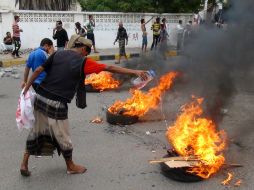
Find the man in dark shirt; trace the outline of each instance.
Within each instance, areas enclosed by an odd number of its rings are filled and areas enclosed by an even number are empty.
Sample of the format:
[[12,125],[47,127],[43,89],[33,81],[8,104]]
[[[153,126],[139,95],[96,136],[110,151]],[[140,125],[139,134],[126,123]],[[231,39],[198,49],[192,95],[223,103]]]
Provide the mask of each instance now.
[[66,31],[62,26],[62,21],[58,21],[56,22],[56,26],[53,30],[53,39],[56,40],[57,40],[57,50],[64,50],[64,49],[66,46],[68,42],[69,41],[67,32]]
[[40,85],[38,89],[34,103],[34,107],[35,123],[27,138],[26,149],[21,165],[20,171],[23,176],[29,176],[32,174],[28,169],[28,163],[30,155],[53,155],[54,150],[57,149],[63,156],[65,160],[68,174],[80,174],[86,172],[86,167],[73,163],[72,155],[73,147],[69,131],[68,110],[67,104],[70,103],[74,96],[80,83],[84,86],[85,75],[93,73],[98,73],[104,70],[117,73],[136,75],[147,81],[146,71],[129,69],[112,65],[100,64],[86,57],[91,51],[92,41],[78,35],[73,35],[70,39],[67,50],[63,51],[58,51],[50,56],[47,61],[36,69],[26,85],[23,93],[25,94],[39,74],[44,71],[48,74]]

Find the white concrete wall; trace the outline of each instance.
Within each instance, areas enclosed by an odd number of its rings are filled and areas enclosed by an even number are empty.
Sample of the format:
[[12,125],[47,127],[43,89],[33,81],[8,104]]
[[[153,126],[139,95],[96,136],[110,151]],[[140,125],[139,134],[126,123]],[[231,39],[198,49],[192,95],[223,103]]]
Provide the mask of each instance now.
[[[52,32],[55,25],[55,20],[62,20],[63,24],[63,27],[67,30],[69,37],[75,33],[75,25],[74,23],[78,21],[82,24],[86,22],[89,14],[93,14],[96,22],[95,32],[94,30],[96,43],[97,48],[112,48],[114,40],[115,40],[118,27],[118,22],[122,20],[129,36],[129,43],[128,47],[141,47],[142,39],[142,35],[140,27],[140,19],[145,17],[145,20],[149,20],[153,15],[154,17],[153,21],[157,16],[164,17],[167,19],[168,32],[170,36],[170,40],[173,45],[176,43],[175,32],[175,28],[177,24],[179,19],[182,19],[185,24],[190,20],[192,20],[192,14],[165,14],[159,15],[152,13],[110,13],[88,12],[71,12],[41,11],[0,11],[2,18],[2,22],[0,22],[0,39],[2,39],[7,31],[11,31],[11,27],[13,20],[13,15],[18,14],[21,20],[19,24],[20,28],[25,32],[21,33],[22,48],[34,48],[38,46],[42,38],[48,37],[52,39]],[[148,47],[151,46],[152,40],[152,31],[150,30],[153,20],[147,24],[148,38]],[[117,44],[114,46],[117,47]]]
[[12,11],[18,8],[18,4],[16,8],[15,6],[15,1],[17,0],[1,0],[0,3],[0,9],[3,10],[12,10]]

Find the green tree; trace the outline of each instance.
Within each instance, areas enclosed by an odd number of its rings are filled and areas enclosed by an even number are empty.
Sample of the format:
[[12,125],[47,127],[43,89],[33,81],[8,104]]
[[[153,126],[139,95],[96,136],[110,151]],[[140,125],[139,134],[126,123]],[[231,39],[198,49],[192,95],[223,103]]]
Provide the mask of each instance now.
[[162,12],[166,13],[166,12],[170,13],[189,12],[193,12],[198,9],[199,9],[201,1],[202,0],[92,0],[94,1],[88,0],[79,0],[80,3],[83,9],[83,10],[90,11],[98,11],[129,12],[155,12],[162,13]]
[[19,2],[19,9],[24,10],[59,10],[64,11],[69,10],[71,5],[73,1],[74,0],[16,0],[16,6]]

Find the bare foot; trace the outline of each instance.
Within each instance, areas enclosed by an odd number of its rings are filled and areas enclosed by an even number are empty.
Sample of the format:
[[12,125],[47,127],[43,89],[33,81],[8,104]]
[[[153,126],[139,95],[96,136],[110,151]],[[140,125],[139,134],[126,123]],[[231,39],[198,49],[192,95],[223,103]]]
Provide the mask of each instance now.
[[67,174],[81,174],[86,172],[87,170],[84,166],[78,165],[77,165],[72,162],[71,164],[68,164],[67,169]]
[[27,177],[28,177],[32,174],[31,173],[28,169],[28,166],[23,164],[22,163],[20,170],[21,175]]

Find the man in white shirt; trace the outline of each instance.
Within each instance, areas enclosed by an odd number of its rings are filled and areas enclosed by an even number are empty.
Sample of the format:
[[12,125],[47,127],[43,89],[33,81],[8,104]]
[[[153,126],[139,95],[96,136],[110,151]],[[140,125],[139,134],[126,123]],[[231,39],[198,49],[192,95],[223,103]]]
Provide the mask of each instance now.
[[182,48],[183,41],[183,37],[184,27],[182,25],[182,20],[179,20],[177,27],[176,26],[177,32],[177,50],[181,50]]

